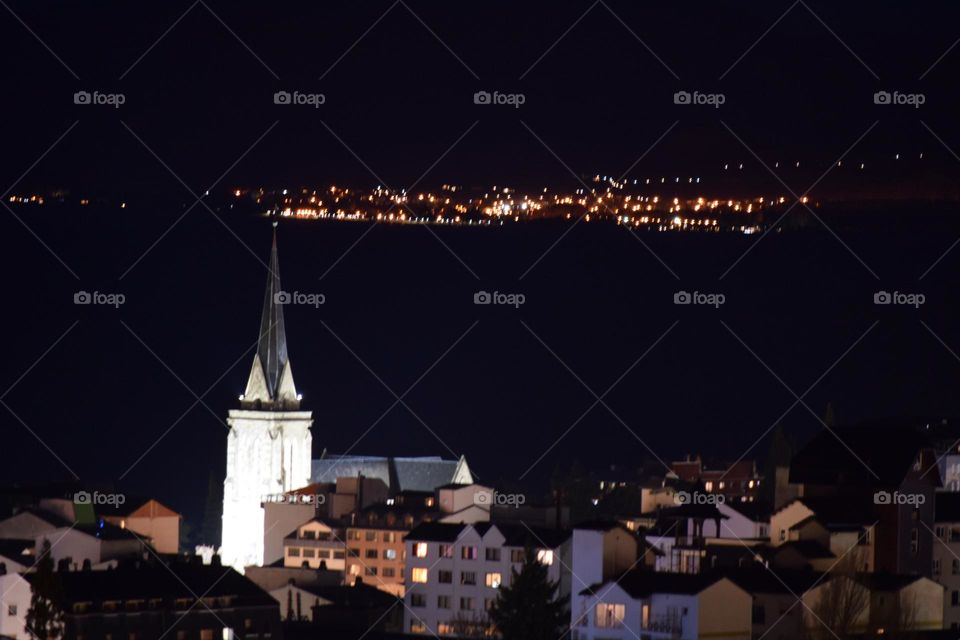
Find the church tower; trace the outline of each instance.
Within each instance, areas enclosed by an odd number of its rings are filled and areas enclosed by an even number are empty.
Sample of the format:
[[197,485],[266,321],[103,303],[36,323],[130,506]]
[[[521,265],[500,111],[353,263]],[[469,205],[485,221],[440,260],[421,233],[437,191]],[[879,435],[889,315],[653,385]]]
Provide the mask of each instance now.
[[223,501],[221,561],[243,573],[244,566],[263,564],[265,527],[263,502],[273,497],[309,485],[312,458],[311,411],[300,411],[300,397],[295,388],[287,346],[283,315],[283,294],[280,283],[277,248],[276,225],[274,221],[273,240],[257,350],[254,357],[245,392],[240,398],[240,409],[230,410],[228,420],[227,468]]

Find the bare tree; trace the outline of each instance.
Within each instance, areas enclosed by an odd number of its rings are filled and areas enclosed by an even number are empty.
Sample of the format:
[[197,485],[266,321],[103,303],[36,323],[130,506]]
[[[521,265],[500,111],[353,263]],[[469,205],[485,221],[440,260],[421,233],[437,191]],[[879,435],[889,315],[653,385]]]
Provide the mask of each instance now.
[[863,630],[857,627],[867,622],[864,615],[868,612],[870,591],[856,580],[856,571],[860,564],[860,550],[853,550],[834,567],[828,580],[819,590],[819,598],[812,610],[816,617],[813,621],[813,637],[827,640],[846,639]]

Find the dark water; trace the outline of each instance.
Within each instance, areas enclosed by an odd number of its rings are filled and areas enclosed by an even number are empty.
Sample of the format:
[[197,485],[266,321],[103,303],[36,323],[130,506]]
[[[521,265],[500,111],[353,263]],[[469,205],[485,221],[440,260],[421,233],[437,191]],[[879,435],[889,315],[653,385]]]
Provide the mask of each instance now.
[[[832,401],[839,423],[879,417],[960,414],[960,348],[957,279],[960,248],[918,279],[960,235],[948,216],[918,229],[915,218],[901,216],[869,229],[834,218],[830,224],[850,249],[823,228],[765,236],[641,234],[639,239],[611,224],[581,224],[567,234],[567,224],[520,225],[489,229],[437,228],[412,227],[376,226],[348,252],[368,225],[284,221],[280,227],[280,271],[286,290],[326,295],[323,307],[287,307],[286,320],[295,380],[314,416],[315,451],[448,456],[464,454],[483,482],[519,478],[592,405],[600,393],[608,407],[597,404],[524,478],[535,485],[545,484],[556,465],[634,465],[694,453],[729,458],[764,455],[767,443],[757,440],[816,381],[804,400],[819,415]],[[225,465],[225,416],[243,390],[257,333],[270,234],[268,221],[224,211],[220,222],[202,207],[193,208],[124,278],[119,278],[182,213],[182,208],[135,202],[126,209],[87,207],[16,208],[18,214],[78,276],[78,281],[6,211],[0,218],[4,280],[2,389],[17,383],[3,399],[37,437],[5,410],[0,410],[4,461],[0,482],[70,479],[71,475],[38,438],[83,480],[118,481],[127,491],[151,494],[195,518],[202,510],[209,472],[222,479]],[[800,404],[781,419],[790,434],[800,441],[820,427],[816,418]],[[727,302],[719,309],[672,304],[676,290],[723,293]],[[924,293],[927,301],[919,308],[873,305],[876,290]],[[476,290],[522,293],[527,300],[521,308],[473,305]],[[76,290],[124,293],[122,308],[72,304]],[[358,442],[364,432],[416,381],[409,394]],[[17,381],[75,320],[75,329]],[[752,246],[752,250],[724,278],[719,277]],[[558,242],[521,280],[521,274]],[[635,363],[677,321],[671,332]]]

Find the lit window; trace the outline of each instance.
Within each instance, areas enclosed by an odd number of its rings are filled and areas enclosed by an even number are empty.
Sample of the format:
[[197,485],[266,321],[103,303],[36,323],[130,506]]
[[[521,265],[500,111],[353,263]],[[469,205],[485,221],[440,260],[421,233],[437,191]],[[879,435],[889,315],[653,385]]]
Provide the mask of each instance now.
[[425,567],[413,567],[411,574],[411,581],[414,583],[426,583],[428,576],[428,569]]
[[384,559],[389,560],[396,560],[397,556],[397,553],[395,549],[386,549],[383,553]]
[[410,633],[426,633],[426,626],[422,621],[418,620],[411,620],[410,627]]
[[440,547],[440,557],[445,558],[452,558],[454,549],[453,545],[443,544]]
[[478,554],[478,550],[476,546],[463,546],[461,550],[461,555],[462,559],[469,560],[473,560],[477,559]]
[[598,628],[618,628],[622,627],[625,613],[625,605],[621,604],[617,604],[597,603],[595,610],[595,626]]
[[713,482],[708,480],[705,484],[705,490],[710,493],[713,489]]
[[414,544],[414,553],[415,557],[420,558],[426,558],[428,551],[428,544],[421,542]]
[[485,582],[486,586],[495,589],[500,587],[502,580],[501,573],[487,573],[485,577]]
[[540,549],[537,553],[537,559],[540,563],[548,566],[553,564],[554,555],[552,550],[546,549]]

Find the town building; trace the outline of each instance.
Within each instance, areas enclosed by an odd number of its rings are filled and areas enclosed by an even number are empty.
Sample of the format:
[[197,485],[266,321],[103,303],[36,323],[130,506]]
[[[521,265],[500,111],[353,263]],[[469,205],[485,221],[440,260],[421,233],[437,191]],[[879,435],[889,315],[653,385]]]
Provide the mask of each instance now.
[[571,606],[575,622],[571,634],[572,640],[626,640],[639,638],[693,640],[701,638],[720,637],[742,640],[751,640],[753,602],[751,594],[726,577],[706,574],[683,574],[632,570],[615,579],[595,584],[577,593]]
[[[276,528],[266,517],[267,505],[283,501],[282,497],[311,485],[336,486],[335,492],[324,494],[329,500],[325,516],[341,517],[374,501],[365,479],[379,480],[385,488],[379,491],[385,496],[407,491],[433,491],[436,487],[451,483],[470,484],[473,478],[465,458],[446,460],[439,457],[380,457],[328,454],[325,449],[319,459],[312,459],[312,412],[301,409],[301,397],[294,383],[288,348],[283,309],[289,295],[281,288],[275,224],[257,348],[244,393],[239,397],[240,408],[230,410],[228,419],[227,472],[224,482],[222,545],[219,552],[223,562],[241,571],[246,567],[275,563],[281,544],[268,538]],[[292,511],[273,510],[285,524],[277,535],[283,538]],[[363,499],[364,488],[369,498]]]
[[[170,638],[176,640],[232,640],[236,638],[282,638],[278,603],[274,598],[231,568],[194,562],[172,562],[168,564],[156,562],[124,563],[112,570],[57,572],[62,591],[57,604],[65,615],[65,638]],[[33,580],[33,574],[27,574],[27,581]]]
[[407,534],[405,572],[408,579],[405,596],[404,631],[415,634],[449,635],[467,630],[471,633],[483,633],[489,631],[491,623],[487,614],[501,585],[508,585],[514,568],[518,570],[524,559],[526,546],[533,547],[539,561],[548,566],[548,578],[558,583],[560,598],[570,594],[570,574],[564,568],[570,564],[570,531],[551,529],[533,529],[522,525],[489,523],[459,524],[429,522],[421,524]]
[[175,554],[179,551],[181,515],[154,499],[142,499],[132,500],[128,498],[123,504],[114,508],[100,509],[100,515],[104,521],[131,531],[144,538],[148,538],[157,552]]
[[341,572],[345,570],[347,549],[343,528],[336,524],[319,518],[315,518],[300,525],[284,539],[284,567],[300,567],[314,569],[321,569]]
[[935,542],[933,550],[933,565],[932,578],[944,587],[944,627],[952,629],[960,629],[960,493],[950,492],[944,492],[936,494],[935,511]]

